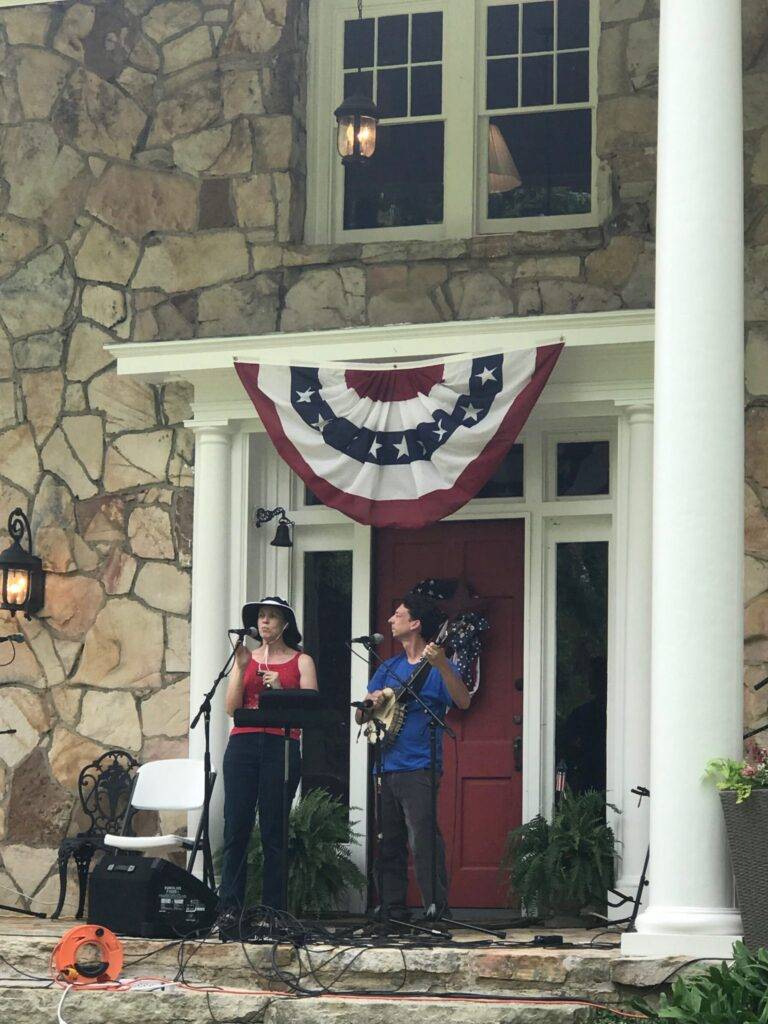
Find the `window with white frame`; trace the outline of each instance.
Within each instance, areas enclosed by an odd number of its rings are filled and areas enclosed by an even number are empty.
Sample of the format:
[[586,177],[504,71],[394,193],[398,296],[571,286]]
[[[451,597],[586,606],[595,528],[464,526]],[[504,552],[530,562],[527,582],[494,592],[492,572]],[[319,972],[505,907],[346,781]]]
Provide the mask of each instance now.
[[[319,0],[312,6],[308,241],[467,237],[479,233],[585,226],[599,222],[594,131],[596,96],[596,57],[599,23],[598,0],[364,0],[364,17],[359,18],[356,0]],[[332,111],[343,96],[357,92],[371,97],[382,110],[376,153],[364,166],[342,166],[336,152]]]

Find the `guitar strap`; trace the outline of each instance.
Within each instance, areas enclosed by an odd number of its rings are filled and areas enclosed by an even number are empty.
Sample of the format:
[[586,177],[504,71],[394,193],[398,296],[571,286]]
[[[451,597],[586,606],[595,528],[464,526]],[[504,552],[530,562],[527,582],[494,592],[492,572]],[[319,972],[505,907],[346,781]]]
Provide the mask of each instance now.
[[[423,663],[417,669],[410,681],[410,687],[415,693],[420,694],[422,688],[425,682],[432,665],[425,659]],[[406,703],[413,698],[410,693],[406,691],[403,695],[403,703]]]

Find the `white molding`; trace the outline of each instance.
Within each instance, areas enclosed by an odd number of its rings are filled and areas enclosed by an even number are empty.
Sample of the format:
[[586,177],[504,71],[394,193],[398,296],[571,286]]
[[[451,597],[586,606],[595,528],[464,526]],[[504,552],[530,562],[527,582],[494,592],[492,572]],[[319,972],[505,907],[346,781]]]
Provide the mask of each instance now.
[[358,327],[324,331],[280,333],[185,340],[118,343],[104,347],[117,360],[117,374],[137,375],[157,381],[182,378],[195,382],[194,374],[205,373],[207,380],[211,371],[233,371],[233,359],[285,364],[306,361],[314,364],[377,360],[381,366],[396,365],[397,358],[409,360],[483,351],[504,352],[564,340],[567,349],[588,346],[621,346],[652,342],[654,338],[654,310],[643,309],[595,313],[393,325],[381,327]]

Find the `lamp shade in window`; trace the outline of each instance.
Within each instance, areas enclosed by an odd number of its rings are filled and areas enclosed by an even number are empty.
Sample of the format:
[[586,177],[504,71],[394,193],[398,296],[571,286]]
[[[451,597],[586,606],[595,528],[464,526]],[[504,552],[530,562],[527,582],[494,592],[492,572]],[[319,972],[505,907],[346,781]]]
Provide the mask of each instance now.
[[522,183],[519,173],[502,133],[497,125],[489,124],[488,176],[488,193],[503,193],[519,187]]
[[344,164],[362,163],[370,159],[375,151],[379,110],[370,98],[360,95],[353,95],[345,99],[334,112],[337,122],[337,148]]

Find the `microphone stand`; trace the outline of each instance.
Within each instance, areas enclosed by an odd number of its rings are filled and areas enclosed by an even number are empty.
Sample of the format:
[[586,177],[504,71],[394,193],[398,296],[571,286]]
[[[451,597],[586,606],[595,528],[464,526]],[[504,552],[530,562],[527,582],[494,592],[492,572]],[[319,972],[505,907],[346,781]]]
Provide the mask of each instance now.
[[[204,696],[199,708],[190,725],[190,729],[195,729],[202,716],[204,724],[204,766],[205,784],[204,799],[198,831],[203,849],[203,880],[211,889],[215,889],[215,875],[209,837],[210,804],[215,777],[211,765],[210,740],[210,724],[213,698],[220,683],[229,672],[234,661],[238,644],[236,644],[209,690]],[[195,843],[188,868],[191,873],[195,861],[199,844]]]

